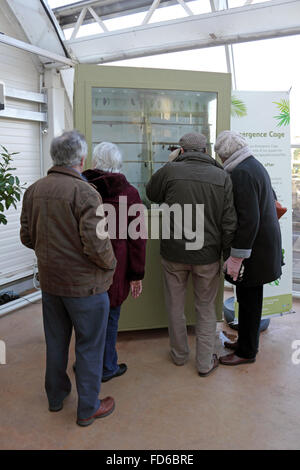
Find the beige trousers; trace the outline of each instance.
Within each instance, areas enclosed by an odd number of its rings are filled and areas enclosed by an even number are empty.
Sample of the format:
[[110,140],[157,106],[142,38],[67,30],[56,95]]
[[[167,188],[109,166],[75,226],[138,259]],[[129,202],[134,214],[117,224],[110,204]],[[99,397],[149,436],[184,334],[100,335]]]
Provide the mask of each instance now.
[[179,263],[170,262],[162,258],[163,273],[165,297],[166,308],[168,315],[170,345],[171,349],[170,354],[174,363],[178,365],[183,365],[188,359],[189,351],[185,312],[184,314],[185,299],[189,275],[192,275],[196,316],[196,364],[199,372],[204,373],[210,370],[213,364],[213,355],[215,351],[216,329],[216,318],[215,301],[218,291],[220,276],[220,261],[206,265],[190,265]]

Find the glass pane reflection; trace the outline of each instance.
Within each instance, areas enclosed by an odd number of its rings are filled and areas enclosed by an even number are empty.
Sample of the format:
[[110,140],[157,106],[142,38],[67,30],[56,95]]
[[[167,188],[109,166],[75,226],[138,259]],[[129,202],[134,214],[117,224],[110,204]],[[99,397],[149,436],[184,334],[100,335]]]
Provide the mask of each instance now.
[[103,88],[94,87],[92,91],[92,142],[94,146],[103,141],[110,141],[118,145],[123,155],[123,171],[128,180],[139,190],[143,202],[147,203],[145,192],[145,187],[152,173],[168,161],[168,157],[172,149],[178,146],[178,142],[181,136],[188,132],[197,132],[205,134],[209,143],[207,152],[211,154],[216,137],[217,93],[208,92],[141,89]]

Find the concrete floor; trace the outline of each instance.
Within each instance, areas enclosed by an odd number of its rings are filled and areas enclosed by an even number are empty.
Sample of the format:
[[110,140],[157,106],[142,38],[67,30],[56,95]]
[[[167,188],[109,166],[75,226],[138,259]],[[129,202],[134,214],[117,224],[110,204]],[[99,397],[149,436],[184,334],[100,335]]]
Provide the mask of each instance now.
[[[84,429],[76,425],[76,391],[73,373],[69,370],[73,386],[72,394],[66,399],[63,410],[58,413],[48,413],[46,396],[43,389],[45,352],[40,303],[34,304],[0,319],[0,338],[7,343],[7,365],[0,365],[0,388],[1,392],[0,411],[0,449],[135,449],[175,449],[300,449],[300,429],[299,425],[300,403],[299,399],[300,365],[292,364],[292,342],[300,338],[300,302],[296,301],[294,307],[297,313],[280,318],[272,319],[269,329],[261,335],[260,353],[255,364],[232,367],[220,366],[210,377],[202,378],[197,375],[194,362],[195,343],[193,333],[190,334],[191,360],[183,367],[173,366],[168,357],[168,336],[166,330],[123,333],[119,335],[119,360],[128,364],[128,371],[125,375],[102,385],[101,396],[112,395],[116,401],[116,410],[112,415]],[[70,352],[70,367],[74,359],[73,343]],[[219,324],[218,328],[234,332],[224,325]]]

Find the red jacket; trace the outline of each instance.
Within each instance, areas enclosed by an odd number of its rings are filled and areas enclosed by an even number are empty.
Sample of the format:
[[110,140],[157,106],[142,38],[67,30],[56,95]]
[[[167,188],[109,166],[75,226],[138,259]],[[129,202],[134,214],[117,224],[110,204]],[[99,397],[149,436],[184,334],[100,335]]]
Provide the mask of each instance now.
[[127,236],[127,239],[119,239],[119,214],[120,210],[119,199],[120,196],[127,196],[127,216],[126,220],[127,224],[127,228],[131,221],[136,218],[133,216],[128,216],[128,209],[133,204],[142,204],[138,191],[129,183],[123,174],[117,173],[106,172],[96,169],[92,170],[86,170],[83,174],[89,182],[95,185],[104,203],[108,203],[115,207],[116,215],[116,233],[117,237],[115,239],[111,238],[111,241],[117,261],[117,265],[112,284],[108,292],[109,294],[111,307],[120,306],[126,299],[129,293],[130,287],[130,281],[137,280],[142,280],[144,277],[146,244],[146,240],[140,238],[134,240]]

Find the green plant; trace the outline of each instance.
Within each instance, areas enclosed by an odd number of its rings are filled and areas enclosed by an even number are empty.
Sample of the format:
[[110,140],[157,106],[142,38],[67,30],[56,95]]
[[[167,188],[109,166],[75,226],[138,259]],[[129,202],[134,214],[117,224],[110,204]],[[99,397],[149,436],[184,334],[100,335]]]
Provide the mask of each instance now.
[[245,103],[241,100],[232,95],[231,100],[231,116],[242,117],[243,117],[247,115],[247,108]]
[[285,126],[289,124],[290,122],[290,107],[289,100],[285,100],[283,99],[279,102],[274,102],[272,103],[276,104],[280,112],[280,114],[273,117],[279,121],[277,125],[278,126]]
[[25,186],[21,186],[18,176],[13,176],[12,171],[17,169],[12,167],[13,155],[19,154],[18,152],[10,153],[4,146],[0,145],[2,151],[0,154],[1,158],[0,159],[0,223],[7,225],[7,219],[5,215],[4,216],[4,211],[9,209],[12,204],[17,209],[16,203],[20,201],[22,190],[25,189]]

